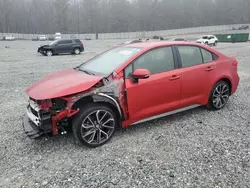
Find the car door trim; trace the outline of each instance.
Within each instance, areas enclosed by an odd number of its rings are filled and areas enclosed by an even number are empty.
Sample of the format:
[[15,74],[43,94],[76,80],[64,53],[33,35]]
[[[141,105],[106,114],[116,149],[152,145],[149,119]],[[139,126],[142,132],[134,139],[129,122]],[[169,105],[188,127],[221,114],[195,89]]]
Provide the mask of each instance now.
[[202,105],[198,104],[195,104],[197,105],[193,105],[182,108],[172,111],[158,115],[148,118],[138,121],[132,124],[133,125],[134,125],[146,122],[152,120],[167,116],[171,115],[185,111],[193,109],[198,107]]

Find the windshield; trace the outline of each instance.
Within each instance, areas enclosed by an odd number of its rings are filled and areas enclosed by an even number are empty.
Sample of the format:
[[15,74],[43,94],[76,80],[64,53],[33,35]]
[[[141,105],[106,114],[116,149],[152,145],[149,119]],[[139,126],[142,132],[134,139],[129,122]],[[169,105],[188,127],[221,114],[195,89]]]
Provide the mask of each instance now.
[[51,46],[55,44],[57,41],[58,40],[54,41],[53,41],[48,44],[51,45]]
[[208,36],[204,36],[201,38],[205,39],[208,39]]
[[112,49],[98,56],[97,56],[81,65],[77,68],[81,71],[89,72],[98,74],[107,75],[111,74],[114,70],[123,64],[123,63],[136,54],[142,49],[140,48],[121,47],[117,47],[117,48]]

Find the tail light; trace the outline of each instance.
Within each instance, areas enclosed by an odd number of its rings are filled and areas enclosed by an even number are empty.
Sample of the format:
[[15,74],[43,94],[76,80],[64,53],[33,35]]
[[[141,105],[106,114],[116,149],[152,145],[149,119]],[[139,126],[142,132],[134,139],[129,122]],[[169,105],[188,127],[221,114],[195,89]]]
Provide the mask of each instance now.
[[232,65],[237,67],[238,65],[238,64],[237,60],[234,60],[232,64]]
[[83,43],[81,41],[80,45],[83,46]]

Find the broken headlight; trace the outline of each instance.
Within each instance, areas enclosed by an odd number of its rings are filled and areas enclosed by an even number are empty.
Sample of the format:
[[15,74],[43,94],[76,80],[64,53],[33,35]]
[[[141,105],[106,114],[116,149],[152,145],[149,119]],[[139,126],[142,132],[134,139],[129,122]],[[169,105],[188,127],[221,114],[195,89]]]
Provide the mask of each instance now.
[[58,111],[63,110],[66,108],[67,102],[68,101],[59,98],[57,99],[52,99],[52,105],[51,109],[54,110]]

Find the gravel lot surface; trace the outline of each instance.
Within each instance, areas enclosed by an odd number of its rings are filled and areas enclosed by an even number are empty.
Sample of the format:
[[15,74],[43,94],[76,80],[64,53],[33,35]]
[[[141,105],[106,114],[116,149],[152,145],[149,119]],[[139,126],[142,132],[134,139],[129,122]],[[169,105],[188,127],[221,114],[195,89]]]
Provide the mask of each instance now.
[[[219,44],[218,49],[227,54],[236,57],[239,61],[239,72],[241,79],[240,85],[236,94],[230,98],[229,104],[223,110],[216,112],[211,112],[203,108],[199,108],[125,129],[117,132],[112,140],[101,148],[91,149],[75,145],[72,134],[34,140],[27,138],[23,131],[22,124],[22,119],[27,103],[25,96],[25,88],[42,77],[50,73],[78,65],[94,55],[122,41],[84,41],[87,51],[78,56],[68,55],[46,57],[36,53],[38,45],[45,42],[20,41],[10,42],[0,42],[0,94],[1,102],[0,115],[0,187],[59,187],[144,187],[179,187],[202,187],[206,188],[213,187],[250,187],[250,47],[250,43],[226,44]],[[6,44],[11,48],[5,48]]]

